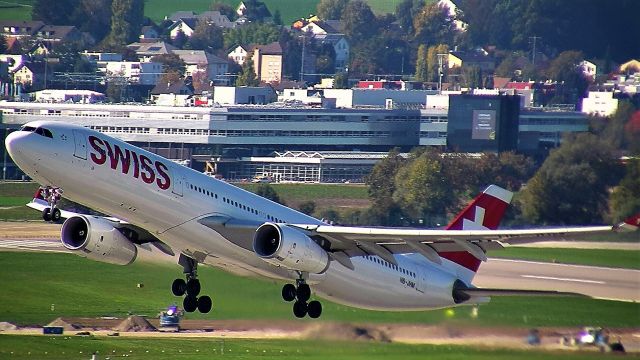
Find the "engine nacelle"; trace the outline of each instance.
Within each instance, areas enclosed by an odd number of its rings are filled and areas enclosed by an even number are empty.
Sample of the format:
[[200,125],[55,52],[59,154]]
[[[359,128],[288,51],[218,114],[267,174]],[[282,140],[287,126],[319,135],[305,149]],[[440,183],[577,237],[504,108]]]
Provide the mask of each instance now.
[[295,229],[282,225],[270,223],[265,223],[258,228],[254,236],[253,244],[253,248],[256,254],[266,261],[272,264],[286,267],[290,269],[317,274],[321,274],[328,268],[329,262],[329,257],[326,251],[310,238],[303,233]]
[[74,253],[81,256],[94,260],[119,265],[129,265],[134,261],[137,255],[137,247],[123,235],[119,230],[114,227],[107,221],[101,218],[87,215],[78,215],[69,218],[64,222],[61,232],[61,240],[63,245]]

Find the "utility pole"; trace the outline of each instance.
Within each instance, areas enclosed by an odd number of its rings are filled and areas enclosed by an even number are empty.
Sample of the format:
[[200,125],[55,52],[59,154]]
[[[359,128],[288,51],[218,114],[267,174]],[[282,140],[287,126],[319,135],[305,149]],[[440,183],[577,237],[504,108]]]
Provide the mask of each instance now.
[[300,77],[300,81],[303,82],[304,82],[304,71],[305,53],[306,35],[303,34],[302,37],[302,51],[301,62]]
[[532,41],[533,45],[532,61],[532,65],[536,66],[535,65],[536,47],[536,43],[538,39],[542,39],[542,38],[537,36],[533,36],[528,38]]
[[443,66],[445,57],[448,57],[449,53],[438,53],[440,54],[436,54],[438,59],[438,92],[441,93],[442,89],[442,79],[444,74],[443,70]]

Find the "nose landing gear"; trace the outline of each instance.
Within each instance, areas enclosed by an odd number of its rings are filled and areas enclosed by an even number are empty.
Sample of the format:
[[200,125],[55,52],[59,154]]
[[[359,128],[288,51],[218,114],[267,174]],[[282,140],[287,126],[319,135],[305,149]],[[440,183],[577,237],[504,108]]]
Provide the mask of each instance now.
[[296,280],[296,285],[290,284],[285,284],[282,289],[282,297],[285,301],[290,302],[295,301],[293,305],[293,313],[298,318],[302,318],[307,315],[311,318],[319,318],[322,312],[322,306],[320,302],[315,300],[307,303],[311,295],[311,291],[309,286],[302,277]]
[[196,309],[202,313],[207,313],[211,311],[212,307],[212,301],[210,297],[205,295],[198,297],[200,293],[201,289],[200,281],[197,278],[197,261],[181,253],[178,263],[183,266],[184,272],[186,276],[186,280],[178,278],[173,281],[172,286],[172,293],[176,296],[182,296],[186,294],[183,301],[183,309],[187,312],[194,312]]
[[61,198],[63,191],[61,188],[47,186],[40,188],[39,194],[47,201],[48,205],[42,212],[42,217],[44,221],[48,222],[50,221],[55,222],[59,222],[61,219],[61,212],[57,205]]

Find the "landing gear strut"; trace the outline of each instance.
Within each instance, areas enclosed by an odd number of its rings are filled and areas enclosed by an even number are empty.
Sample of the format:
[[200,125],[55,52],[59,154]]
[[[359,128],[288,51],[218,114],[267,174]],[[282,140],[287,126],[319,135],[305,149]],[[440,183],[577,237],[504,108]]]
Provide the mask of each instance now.
[[212,301],[210,297],[205,295],[198,297],[200,293],[201,289],[200,281],[197,278],[197,261],[181,253],[178,263],[183,266],[186,281],[180,278],[174,280],[172,284],[172,293],[176,296],[181,296],[185,295],[183,302],[183,309],[187,312],[194,312],[196,309],[202,313],[209,313],[212,307]]
[[61,188],[48,186],[44,187],[41,187],[41,193],[45,201],[47,201],[48,205],[42,212],[43,220],[49,222],[49,221],[56,222],[60,221],[61,217],[61,212],[57,205],[61,198],[63,191]]
[[315,301],[308,302],[311,295],[311,291],[309,286],[300,273],[300,278],[296,280],[296,285],[290,284],[285,284],[282,289],[282,296],[285,301],[290,302],[295,301],[293,305],[293,313],[298,318],[304,318],[307,314],[311,318],[319,318],[322,312],[322,306],[319,301]]

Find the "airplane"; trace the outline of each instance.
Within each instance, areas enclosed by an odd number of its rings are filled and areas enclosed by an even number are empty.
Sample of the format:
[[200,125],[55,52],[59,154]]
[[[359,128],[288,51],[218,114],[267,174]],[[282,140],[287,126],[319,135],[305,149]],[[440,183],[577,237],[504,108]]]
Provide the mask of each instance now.
[[[534,241],[559,237],[612,231],[612,226],[565,227],[545,229],[499,230],[498,225],[512,197],[512,193],[495,185],[490,185],[461,211],[445,229],[410,229],[336,226],[276,203],[117,139],[87,128],[53,121],[34,121],[9,134],[5,141],[6,149],[18,167],[43,186],[28,206],[41,212],[46,221],[62,221],[61,242],[70,252],[93,260],[120,265],[132,264],[140,250],[154,248],[168,255],[177,256],[185,277],[174,279],[171,288],[174,295],[183,297],[183,309],[187,312],[209,313],[213,304],[211,297],[202,294],[197,272],[199,264],[214,266],[233,273],[285,280],[281,295],[284,300],[292,303],[295,317],[319,318],[323,310],[320,301],[311,299],[313,285],[315,294],[341,304],[375,310],[418,311],[488,302],[491,296],[508,295],[570,295],[564,292],[475,288],[472,281],[482,262],[487,260],[486,250],[499,249],[504,243]],[[87,215],[59,209],[57,200],[63,193],[66,198],[110,216]],[[638,229],[640,216],[635,215],[618,228]]]

